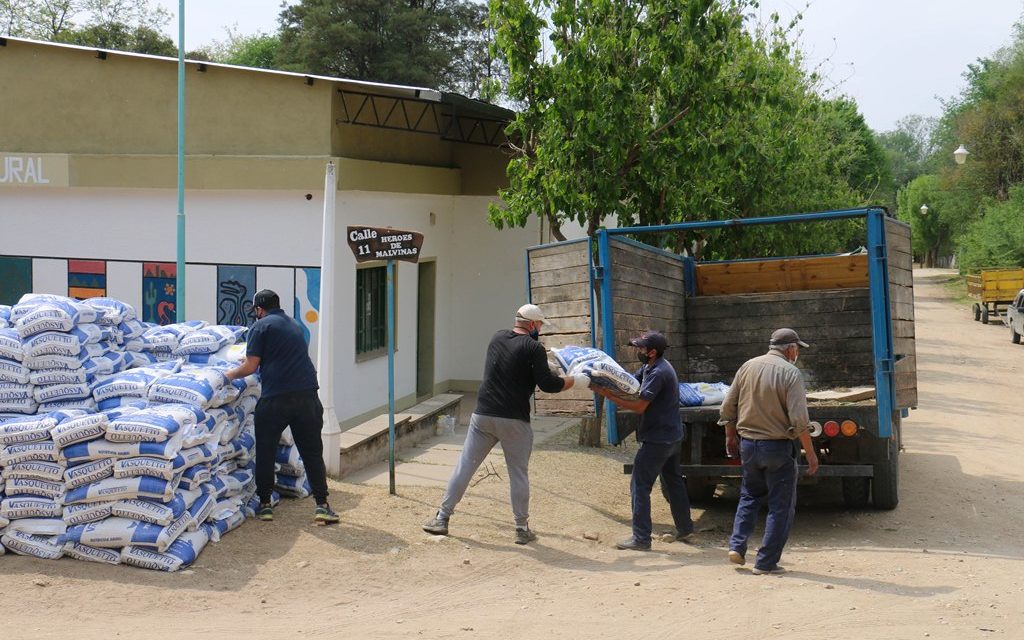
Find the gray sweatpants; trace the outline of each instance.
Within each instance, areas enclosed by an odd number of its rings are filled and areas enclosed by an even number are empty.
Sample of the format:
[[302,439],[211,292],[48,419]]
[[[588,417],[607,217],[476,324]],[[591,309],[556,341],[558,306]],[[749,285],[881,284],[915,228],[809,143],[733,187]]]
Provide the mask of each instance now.
[[529,422],[513,419],[485,416],[474,413],[471,417],[468,433],[461,456],[447,486],[439,511],[442,518],[449,519],[462,498],[469,484],[488,453],[500,442],[502,446],[510,481],[510,499],[517,529],[528,527],[529,493],[528,464],[532,452],[533,432]]

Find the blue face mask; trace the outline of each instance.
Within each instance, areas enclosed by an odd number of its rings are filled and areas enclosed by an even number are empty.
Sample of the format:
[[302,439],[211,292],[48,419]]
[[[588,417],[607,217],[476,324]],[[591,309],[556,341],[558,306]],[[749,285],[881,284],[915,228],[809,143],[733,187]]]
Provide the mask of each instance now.
[[528,333],[530,337],[536,340],[539,339],[540,332],[536,329],[535,329]]

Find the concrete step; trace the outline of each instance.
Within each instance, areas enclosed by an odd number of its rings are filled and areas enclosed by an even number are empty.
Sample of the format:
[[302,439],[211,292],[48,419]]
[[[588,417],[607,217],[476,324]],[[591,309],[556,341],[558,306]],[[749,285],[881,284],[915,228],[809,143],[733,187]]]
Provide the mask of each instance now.
[[[388,446],[389,416],[384,413],[353,427],[341,433],[341,462],[339,475],[343,477],[367,466],[388,458]],[[395,414],[395,446],[396,452],[403,448],[412,446],[435,435],[435,421],[437,416],[446,414],[459,416],[462,394],[439,394],[404,411]]]

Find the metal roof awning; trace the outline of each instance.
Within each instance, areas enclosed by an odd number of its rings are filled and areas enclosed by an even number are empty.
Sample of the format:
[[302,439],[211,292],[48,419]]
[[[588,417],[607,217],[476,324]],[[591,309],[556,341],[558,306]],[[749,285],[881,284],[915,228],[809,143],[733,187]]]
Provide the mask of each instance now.
[[435,135],[448,141],[489,146],[501,146],[505,141],[504,130],[514,115],[513,111],[481,101],[467,98],[458,94],[441,93],[438,99],[430,99],[418,92],[413,96],[388,94],[380,91],[369,91],[361,87],[350,89],[338,88],[342,116],[337,119],[337,124],[349,124]]

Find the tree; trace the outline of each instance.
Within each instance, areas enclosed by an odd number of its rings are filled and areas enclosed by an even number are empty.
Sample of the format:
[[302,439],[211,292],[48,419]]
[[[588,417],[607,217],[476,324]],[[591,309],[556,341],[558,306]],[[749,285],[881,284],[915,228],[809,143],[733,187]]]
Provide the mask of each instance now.
[[[939,176],[932,174],[925,174],[914,179],[899,192],[898,197],[899,206],[898,217],[911,225],[912,251],[924,267],[935,267],[939,256],[951,253],[953,249],[954,229],[959,229],[961,223],[958,218],[958,209],[950,203],[950,191],[943,186]],[[920,213],[922,205],[927,206],[927,214]]]
[[26,37],[44,40],[58,41],[63,32],[103,25],[127,25],[132,28],[144,28],[156,32],[167,22],[169,15],[163,8],[151,4],[150,0],[0,0],[0,21],[9,35]]
[[216,41],[200,50],[188,53],[191,59],[200,59],[241,66],[268,69],[274,69],[280,46],[280,36],[259,32],[252,34],[242,34],[233,29],[227,28],[227,39],[223,41]]
[[131,27],[121,22],[108,22],[78,29],[67,29],[58,34],[53,40],[65,43],[98,48],[166,56],[177,56],[177,46],[173,40],[159,32],[144,26]]
[[[508,95],[523,106],[509,129],[514,155],[508,167],[510,186],[501,192],[505,206],[491,206],[490,218],[495,227],[524,226],[532,215],[544,216],[557,238],[564,222],[577,222],[591,235],[610,217],[622,226],[788,213],[862,204],[874,193],[885,169],[883,154],[851,101],[823,98],[815,85],[817,77],[802,71],[800,55],[790,45],[776,16],[768,27],[748,29],[743,20],[750,0],[545,0],[491,0],[491,14],[499,56],[509,67]],[[795,234],[774,228],[673,237],[662,243],[700,256],[712,241],[710,256],[733,250],[755,255],[819,248],[828,251],[846,247],[857,234],[853,225],[841,223],[829,234]],[[541,45],[546,35],[554,48],[548,55]]]
[[1007,200],[1002,202],[994,202],[987,206],[983,216],[973,224],[963,238],[961,254],[961,268],[968,271],[976,271],[982,268],[997,267],[1014,267],[1024,265],[1024,187],[1019,185],[1010,188]]
[[277,64],[284,69],[375,81],[457,90],[472,96],[480,95],[482,81],[490,68],[487,58],[479,59],[487,50],[486,7],[469,0],[302,0],[297,4],[287,7],[280,14],[280,47],[277,54]]

